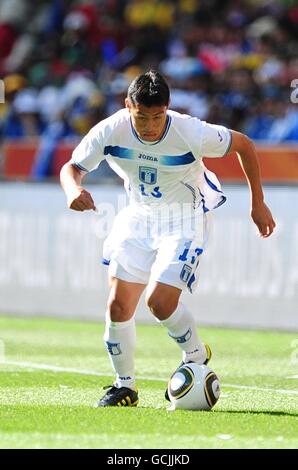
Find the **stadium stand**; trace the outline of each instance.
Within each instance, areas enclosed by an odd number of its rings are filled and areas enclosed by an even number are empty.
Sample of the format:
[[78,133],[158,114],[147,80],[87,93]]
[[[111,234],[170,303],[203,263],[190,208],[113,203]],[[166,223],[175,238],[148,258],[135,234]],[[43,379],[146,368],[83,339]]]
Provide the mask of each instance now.
[[[158,68],[166,75],[172,90],[171,107],[213,123],[217,123],[245,132],[259,144],[287,145],[287,151],[274,152],[275,158],[290,159],[288,180],[297,174],[297,150],[289,157],[292,148],[298,140],[298,109],[293,80],[298,79],[298,6],[291,0],[202,1],[188,0],[92,0],[42,0],[37,5],[27,0],[0,0],[0,76],[5,86],[5,103],[0,106],[1,169],[2,178],[21,177],[38,180],[57,175],[61,154],[74,145],[96,122],[121,108],[128,84],[137,73],[150,68]],[[107,166],[91,178],[106,177],[110,182],[114,178]],[[11,162],[14,145],[19,149]],[[229,180],[238,180],[233,173]],[[27,170],[19,173],[19,167]]]

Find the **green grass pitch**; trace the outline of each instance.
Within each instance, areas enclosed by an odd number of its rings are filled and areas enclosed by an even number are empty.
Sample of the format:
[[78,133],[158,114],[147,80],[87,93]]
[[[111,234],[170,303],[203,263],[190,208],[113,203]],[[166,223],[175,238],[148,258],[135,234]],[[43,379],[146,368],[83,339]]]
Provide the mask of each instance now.
[[138,408],[111,408],[97,409],[92,406],[103,394],[102,386],[112,383],[113,377],[102,339],[104,326],[98,322],[0,316],[0,346],[2,350],[0,369],[0,448],[32,448],[177,449],[280,448],[298,448],[298,406],[297,375],[297,333],[237,330],[218,328],[199,328],[202,339],[210,344],[213,354],[210,365],[219,376],[222,387],[220,399],[212,411],[207,412],[181,411],[170,412],[164,394],[167,380],[180,361],[180,352],[160,325],[137,325],[136,363],[140,401]]

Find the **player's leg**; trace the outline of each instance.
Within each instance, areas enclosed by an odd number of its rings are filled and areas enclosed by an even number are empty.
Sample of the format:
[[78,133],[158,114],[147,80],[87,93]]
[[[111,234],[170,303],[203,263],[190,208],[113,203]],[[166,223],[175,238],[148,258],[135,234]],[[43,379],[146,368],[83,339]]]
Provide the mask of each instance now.
[[135,388],[134,364],[134,355],[136,339],[136,333],[134,313],[141,295],[146,286],[142,284],[129,282],[115,278],[111,278],[110,283],[110,292],[107,305],[106,320],[106,325],[104,339],[106,346],[113,368],[116,373],[116,380],[114,384],[119,388],[123,386],[131,388]]
[[135,387],[134,355],[136,339],[134,313],[141,295],[149,280],[151,267],[155,259],[156,253],[147,242],[147,231],[148,227],[146,218],[138,216],[131,207],[127,207],[117,215],[112,231],[104,243],[103,255],[105,264],[109,264],[110,292],[106,315],[106,325],[104,339],[109,356],[116,375],[116,379],[112,388],[106,393],[107,397],[100,400],[99,406],[107,406],[118,405],[118,398],[120,395],[120,405],[130,405],[137,401],[137,393]]
[[156,318],[168,331],[169,336],[178,344],[182,351],[182,358],[183,362],[196,362],[200,364],[206,363],[210,358],[211,353],[208,346],[205,346],[198,335],[194,318],[190,311],[179,301],[182,290],[176,287],[155,281],[150,281],[147,291],[146,301],[149,308]]
[[182,350],[184,362],[194,361],[201,364],[207,363],[211,356],[210,346],[204,344],[199,337],[193,315],[179,300],[182,291],[187,289],[193,293],[198,281],[198,272],[201,256],[205,250],[210,230],[210,219],[208,215],[204,214],[195,219],[192,232],[185,237],[183,227],[178,227],[172,232],[164,237],[160,244],[156,258],[151,270],[151,275],[147,291],[147,303],[152,312],[157,318],[168,330],[169,335],[175,340]]
[[98,406],[133,406],[137,404],[138,400],[138,396],[135,390],[135,377],[134,356],[136,340],[136,331],[135,326],[134,313],[141,295],[146,285],[138,283],[128,282],[111,276],[110,281],[110,292],[107,305],[106,320],[104,339],[109,357],[113,368],[116,374],[116,378],[114,383],[103,398],[99,401]]

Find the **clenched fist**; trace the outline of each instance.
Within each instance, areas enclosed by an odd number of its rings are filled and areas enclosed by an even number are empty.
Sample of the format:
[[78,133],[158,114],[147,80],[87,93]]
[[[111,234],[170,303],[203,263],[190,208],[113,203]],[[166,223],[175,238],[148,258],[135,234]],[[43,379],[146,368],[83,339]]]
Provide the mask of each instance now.
[[67,200],[68,206],[69,208],[77,211],[94,210],[96,211],[96,207],[94,203],[93,199],[91,195],[88,191],[81,187],[77,187],[75,192],[68,195]]

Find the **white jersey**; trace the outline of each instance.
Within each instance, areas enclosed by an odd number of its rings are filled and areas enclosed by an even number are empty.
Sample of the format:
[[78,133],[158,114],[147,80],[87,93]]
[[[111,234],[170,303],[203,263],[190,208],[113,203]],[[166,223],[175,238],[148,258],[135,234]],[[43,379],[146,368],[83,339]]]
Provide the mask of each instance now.
[[231,144],[231,132],[223,126],[209,124],[196,118],[168,110],[165,130],[159,141],[153,143],[141,141],[133,127],[128,109],[122,109],[99,123],[90,130],[73,152],[72,161],[79,169],[86,171],[91,171],[97,168],[102,160],[106,159],[111,168],[123,179],[130,203],[137,209],[144,209],[152,213],[162,205],[170,205],[174,203],[189,204],[196,213],[204,213],[222,204],[226,199],[221,190],[220,184],[215,175],[204,167],[202,157],[222,157],[228,152]]

